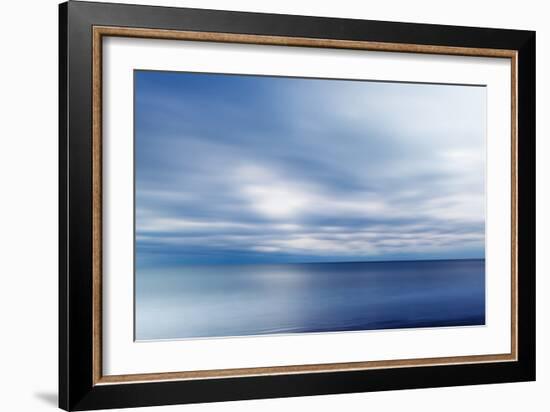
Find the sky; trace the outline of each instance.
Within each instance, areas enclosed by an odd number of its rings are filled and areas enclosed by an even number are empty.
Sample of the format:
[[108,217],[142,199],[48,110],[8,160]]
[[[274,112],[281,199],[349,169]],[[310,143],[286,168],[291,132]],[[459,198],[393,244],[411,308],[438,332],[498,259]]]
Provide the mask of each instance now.
[[192,264],[286,263],[484,258],[486,87],[426,84],[148,71],[135,71],[135,183],[136,263],[140,268]]

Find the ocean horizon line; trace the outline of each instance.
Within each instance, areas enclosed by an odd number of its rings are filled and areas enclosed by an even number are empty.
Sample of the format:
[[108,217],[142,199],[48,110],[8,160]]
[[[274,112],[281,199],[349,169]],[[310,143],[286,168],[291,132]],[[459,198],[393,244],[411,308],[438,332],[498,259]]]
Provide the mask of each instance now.
[[[447,258],[425,259],[405,259],[383,260],[362,260],[340,261],[322,261],[300,262],[234,262],[192,263],[184,263],[167,265],[171,267],[178,266],[257,266],[265,266],[288,265],[315,265],[324,264],[328,265],[345,264],[372,263],[408,263],[431,262],[467,261],[481,260],[485,261],[485,257],[469,257],[467,258]],[[144,269],[151,268],[146,265],[142,268]]]

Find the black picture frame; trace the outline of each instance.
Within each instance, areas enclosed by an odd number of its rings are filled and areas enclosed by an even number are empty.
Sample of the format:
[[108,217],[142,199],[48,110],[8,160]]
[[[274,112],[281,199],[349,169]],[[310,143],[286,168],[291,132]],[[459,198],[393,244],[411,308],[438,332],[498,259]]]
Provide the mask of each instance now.
[[[59,5],[59,407],[66,410],[84,410],[313,395],[525,381],[535,380],[535,39],[535,32],[527,31],[312,17],[70,1]],[[92,39],[94,26],[104,26],[260,35],[491,49],[517,50],[517,179],[519,190],[517,201],[518,285],[517,362],[495,362],[312,373],[300,373],[208,379],[179,380],[98,385],[94,383],[93,321],[92,140]]]

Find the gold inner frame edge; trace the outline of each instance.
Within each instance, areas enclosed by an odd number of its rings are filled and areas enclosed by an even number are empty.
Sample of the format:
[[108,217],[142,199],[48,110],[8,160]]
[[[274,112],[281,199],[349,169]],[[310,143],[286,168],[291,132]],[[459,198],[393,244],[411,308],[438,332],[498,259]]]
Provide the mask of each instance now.
[[[517,325],[517,294],[518,290],[517,277],[517,204],[518,188],[517,159],[517,52],[513,50],[394,43],[327,39],[223,33],[103,26],[94,26],[92,36],[92,186],[93,193],[92,230],[93,322],[93,385],[180,380],[209,379],[252,376],[352,371],[373,369],[502,362],[517,361],[518,346]],[[511,234],[511,354],[497,354],[352,362],[209,370],[115,375],[103,375],[102,304],[102,100],[102,40],[104,36],[249,44],[306,47],[448,55],[507,58],[511,59]]]

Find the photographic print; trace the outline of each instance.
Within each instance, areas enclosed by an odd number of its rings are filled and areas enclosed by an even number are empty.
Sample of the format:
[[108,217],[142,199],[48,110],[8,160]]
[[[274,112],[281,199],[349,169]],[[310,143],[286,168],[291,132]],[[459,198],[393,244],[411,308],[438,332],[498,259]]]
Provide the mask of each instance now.
[[433,84],[359,80],[134,70],[135,232],[135,340],[154,340],[248,336],[274,334],[323,333],[392,329],[479,326],[485,324],[485,184],[486,88],[482,85]]

